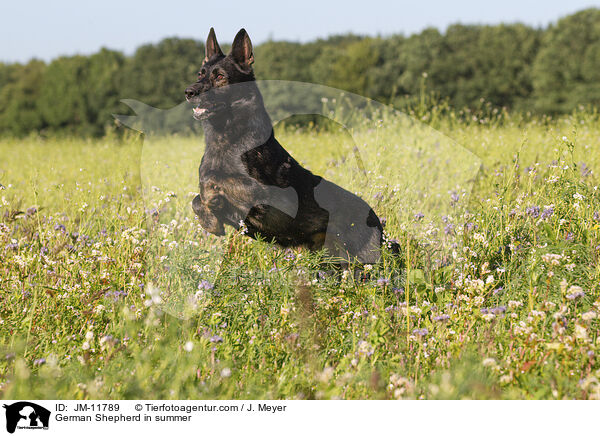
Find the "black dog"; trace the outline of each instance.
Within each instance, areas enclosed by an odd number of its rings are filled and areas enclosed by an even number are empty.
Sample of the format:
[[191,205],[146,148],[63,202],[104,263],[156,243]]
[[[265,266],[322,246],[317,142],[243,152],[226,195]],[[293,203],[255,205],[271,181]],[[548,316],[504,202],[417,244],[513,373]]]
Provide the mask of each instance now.
[[328,254],[344,262],[374,263],[378,261],[383,240],[383,230],[379,219],[367,203],[355,195],[303,168],[275,139],[270,118],[265,109],[251,66],[254,60],[252,45],[245,29],[240,30],[234,40],[230,55],[223,55],[212,27],[206,45],[206,55],[196,82],[185,90],[186,99],[194,105],[193,116],[202,122],[205,135],[206,149],[199,168],[199,195],[193,199],[193,210],[206,230],[217,235],[224,235],[224,223],[239,229],[244,224],[249,236],[275,242],[284,247],[306,247],[312,250],[327,249]]

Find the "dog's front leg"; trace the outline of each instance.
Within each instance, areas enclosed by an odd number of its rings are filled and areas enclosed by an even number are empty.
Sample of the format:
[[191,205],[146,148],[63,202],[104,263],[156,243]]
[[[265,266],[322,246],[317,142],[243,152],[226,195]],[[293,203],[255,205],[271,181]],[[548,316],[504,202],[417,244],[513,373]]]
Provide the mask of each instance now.
[[218,236],[223,236],[225,233],[224,224],[218,218],[211,210],[208,205],[203,202],[201,196],[197,195],[194,199],[192,203],[192,207],[194,212],[198,218],[203,229],[209,232]]

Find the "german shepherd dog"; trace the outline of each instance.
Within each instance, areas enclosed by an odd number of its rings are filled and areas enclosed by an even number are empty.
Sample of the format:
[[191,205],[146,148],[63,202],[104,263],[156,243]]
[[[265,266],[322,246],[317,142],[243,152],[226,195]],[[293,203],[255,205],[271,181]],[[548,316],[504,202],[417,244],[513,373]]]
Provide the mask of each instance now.
[[192,206],[203,228],[216,235],[224,235],[224,224],[239,229],[244,225],[248,236],[274,242],[284,247],[305,247],[314,251],[324,249],[341,264],[356,262],[363,264],[376,263],[380,257],[380,249],[384,241],[382,225],[379,218],[367,203],[357,196],[302,167],[279,143],[274,136],[271,120],[264,106],[262,96],[256,84],[252,66],[254,59],[252,44],[246,31],[242,29],[236,34],[230,53],[224,56],[211,27],[206,43],[205,56],[197,80],[185,90],[186,100],[193,105],[193,117],[202,122],[206,146],[199,169],[199,194],[193,199]]

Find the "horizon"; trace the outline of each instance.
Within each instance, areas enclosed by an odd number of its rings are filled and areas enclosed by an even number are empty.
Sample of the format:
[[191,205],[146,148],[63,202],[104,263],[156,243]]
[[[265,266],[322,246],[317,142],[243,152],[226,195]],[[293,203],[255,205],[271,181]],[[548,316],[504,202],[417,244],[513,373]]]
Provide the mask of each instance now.
[[[75,0],[63,0],[55,4],[40,4],[33,10],[25,2],[4,4],[0,8],[0,36],[6,42],[0,52],[0,63],[24,63],[37,59],[47,62],[62,56],[89,55],[105,48],[131,55],[141,45],[154,44],[168,37],[187,38],[204,41],[210,27],[214,27],[220,41],[229,44],[240,27],[246,28],[254,44],[258,45],[268,41],[288,41],[304,43],[337,35],[352,34],[370,37],[416,34],[427,28],[434,27],[443,32],[452,24],[475,25],[494,25],[520,23],[536,28],[545,28],[566,16],[591,7],[600,7],[600,1],[578,0],[567,5],[557,0],[546,3],[542,12],[535,1],[507,0],[501,4],[483,5],[473,0],[464,0],[450,5],[430,0],[414,5],[380,0],[367,9],[361,6],[360,14],[356,10],[356,2],[346,3],[341,7],[335,4],[321,4],[316,0],[308,0],[293,13],[288,12],[289,5],[280,5],[270,2],[254,2],[252,8],[235,7],[224,15],[210,3],[198,8],[211,18],[205,18],[193,8],[191,13],[188,5],[177,8],[186,2],[176,0],[171,2],[168,10],[157,0],[144,3],[144,9],[139,8],[140,3],[121,4],[115,0],[108,0],[100,5],[78,5]],[[184,17],[189,13],[196,21],[188,22]],[[149,25],[141,26],[139,21],[146,21]]]

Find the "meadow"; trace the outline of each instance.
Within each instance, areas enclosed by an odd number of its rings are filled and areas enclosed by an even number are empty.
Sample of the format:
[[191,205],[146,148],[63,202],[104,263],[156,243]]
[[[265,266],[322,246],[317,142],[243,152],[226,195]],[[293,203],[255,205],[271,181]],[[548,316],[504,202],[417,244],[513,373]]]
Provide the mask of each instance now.
[[[230,228],[226,237],[211,236],[199,226],[191,210],[203,140],[192,136],[144,137],[135,133],[94,139],[32,137],[0,140],[0,341],[0,398],[149,399],[600,399],[599,328],[600,298],[600,195],[596,170],[600,165],[600,121],[597,113],[582,110],[559,118],[521,116],[495,112],[471,114],[429,111],[411,114],[435,129],[408,137],[401,121],[385,118],[386,132],[371,128],[351,133],[308,126],[279,125],[276,135],[291,154],[315,172],[363,196],[386,221],[386,233],[402,245],[401,260],[384,252],[381,263],[368,268],[370,279],[363,282],[350,273],[337,277],[321,273],[324,254],[280,249],[266,241],[255,241]],[[461,147],[447,148],[431,135],[447,138]]]

